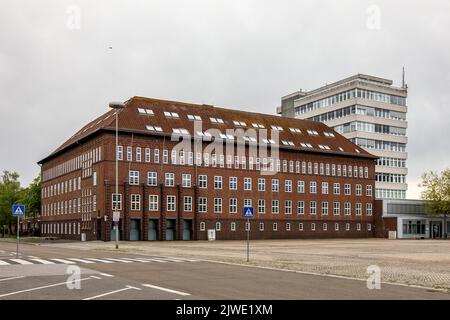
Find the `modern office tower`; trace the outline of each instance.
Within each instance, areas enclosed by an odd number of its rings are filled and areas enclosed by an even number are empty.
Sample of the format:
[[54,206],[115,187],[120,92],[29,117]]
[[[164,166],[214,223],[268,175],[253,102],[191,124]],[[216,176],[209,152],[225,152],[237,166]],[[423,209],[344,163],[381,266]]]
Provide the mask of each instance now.
[[360,74],[338,81],[310,91],[301,90],[282,97],[281,106],[277,108],[277,112],[283,116],[320,121],[333,128],[350,140],[378,157],[376,165],[376,198],[405,199],[407,187],[406,177],[407,173],[406,161],[407,157],[406,147],[407,141],[406,129],[407,125],[406,117],[407,109],[406,103],[407,91],[403,73],[402,87],[395,87],[392,80]]

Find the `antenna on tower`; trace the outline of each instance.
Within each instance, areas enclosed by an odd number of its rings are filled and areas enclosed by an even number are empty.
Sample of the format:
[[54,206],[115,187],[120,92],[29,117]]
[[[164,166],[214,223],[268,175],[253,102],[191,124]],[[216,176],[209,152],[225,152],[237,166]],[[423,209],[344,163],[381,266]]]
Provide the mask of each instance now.
[[403,65],[402,74],[402,88],[406,89],[404,88],[406,88],[405,79],[405,68]]

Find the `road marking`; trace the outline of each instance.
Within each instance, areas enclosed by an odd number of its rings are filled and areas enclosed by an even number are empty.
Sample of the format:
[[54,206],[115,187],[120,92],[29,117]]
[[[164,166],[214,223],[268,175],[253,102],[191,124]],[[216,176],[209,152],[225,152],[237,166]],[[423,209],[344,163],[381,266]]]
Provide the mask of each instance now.
[[121,259],[133,261],[147,263],[151,261],[144,260],[139,258],[121,258]]
[[87,298],[82,299],[84,300],[91,300],[102,297],[116,293],[132,289],[135,290],[141,290],[143,289],[139,288],[127,285],[125,288],[120,289],[113,291],[105,293],[95,296]]
[[5,261],[0,260],[0,265],[9,265],[11,264]]
[[4,281],[11,280],[15,279],[24,278],[24,276],[15,276],[17,277],[13,277],[0,279],[0,281]]
[[[22,293],[27,292],[39,290],[57,286],[66,285],[67,283],[68,282],[63,282],[61,283],[60,283],[44,286],[28,289],[12,292],[0,295],[0,298],[13,295]],[[76,282],[81,281],[92,279],[92,278],[88,277],[90,278],[84,278],[77,280],[72,281],[72,282]]]
[[165,257],[160,259],[164,259],[165,261],[174,262],[178,262],[176,263],[180,262],[184,262],[183,260],[171,258],[170,258]]
[[31,265],[34,263],[21,259],[8,259],[19,264],[27,265]]
[[38,259],[40,257],[32,256],[27,256],[30,258]]
[[53,259],[49,259],[57,262],[60,262],[64,264],[75,264],[75,262],[63,259],[55,258],[51,258]]
[[168,262],[163,260],[157,259],[143,258],[141,259],[147,260],[153,262],[160,262],[164,263]]
[[104,273],[100,273],[100,275],[107,277],[113,277],[115,276],[110,274]]
[[153,285],[147,284],[142,284],[142,286],[143,286],[159,290],[184,296],[188,296],[191,294],[183,292],[166,288],[161,287]]
[[104,258],[105,260],[116,261],[114,262],[128,263],[132,263],[132,261],[122,260],[123,259],[109,258]]
[[74,261],[88,264],[92,264],[95,263],[95,262],[82,259],[76,258],[69,258],[67,259],[72,260]]
[[30,259],[30,260],[38,262],[44,264],[55,264],[54,262],[42,259],[37,258],[35,259]]
[[106,260],[99,259],[95,258],[86,258],[86,259],[98,262],[105,263],[114,263],[114,262]]
[[91,278],[96,279],[102,279],[99,277],[95,276],[91,276]]
[[166,258],[179,260],[183,261],[192,262],[196,262],[199,260],[184,258],[172,257],[168,257]]

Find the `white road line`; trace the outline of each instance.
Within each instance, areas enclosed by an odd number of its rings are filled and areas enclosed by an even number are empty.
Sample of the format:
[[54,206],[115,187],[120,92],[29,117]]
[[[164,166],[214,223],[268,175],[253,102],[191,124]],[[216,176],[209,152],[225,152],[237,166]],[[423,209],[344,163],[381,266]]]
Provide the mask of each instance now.
[[76,258],[67,258],[70,260],[83,263],[90,264],[95,263],[95,262],[82,259]]
[[28,256],[28,258],[32,258],[37,259],[40,257],[34,256]]
[[37,259],[30,259],[30,260],[38,262],[42,264],[55,264],[54,262],[42,259],[35,258]]
[[4,281],[11,280],[15,279],[24,278],[24,276],[15,276],[17,277],[13,277],[0,279],[0,281]]
[[56,258],[51,258],[53,259],[49,259],[57,262],[60,262],[64,264],[75,264],[75,262],[64,259]]
[[[68,282],[64,282],[60,283],[44,286],[28,289],[12,292],[0,295],[0,298],[13,295],[22,293],[27,292],[39,290],[47,288],[59,286],[68,284],[66,283]],[[90,278],[83,278],[79,280],[74,280],[75,282],[87,280],[92,279],[92,278],[88,277]]]
[[11,264],[5,261],[0,260],[0,265],[9,265]]
[[114,263],[114,262],[106,260],[99,259],[95,258],[86,258],[86,259],[98,262],[105,263]]
[[176,259],[164,257],[165,258],[157,258],[160,259],[164,259],[165,261],[172,262],[186,262],[179,259]]
[[183,292],[166,288],[161,287],[153,285],[147,284],[142,284],[142,286],[143,286],[159,290],[171,293],[177,294],[183,296],[188,296],[191,294]]
[[158,259],[143,258],[141,259],[147,260],[153,262],[160,262],[165,263],[169,261],[166,261]]
[[142,289],[135,287],[127,285],[125,288],[109,292],[105,293],[95,296],[87,298],[82,299],[85,300],[91,300],[102,297],[116,293],[132,289],[135,290],[142,290]]
[[100,275],[107,277],[113,277],[115,276],[110,274],[104,273],[100,273]]
[[137,262],[141,262],[146,263],[151,262],[149,261],[138,258],[121,258],[121,259],[133,261]]
[[104,258],[105,260],[116,261],[114,262],[128,263],[132,263],[132,261],[128,261],[123,259],[109,258]]
[[199,260],[184,258],[172,257],[168,257],[166,258],[179,260],[183,261],[192,262],[196,262]]
[[99,277],[95,276],[91,276],[91,278],[96,279],[102,279]]
[[31,265],[34,263],[21,259],[8,259],[19,264],[27,265]]

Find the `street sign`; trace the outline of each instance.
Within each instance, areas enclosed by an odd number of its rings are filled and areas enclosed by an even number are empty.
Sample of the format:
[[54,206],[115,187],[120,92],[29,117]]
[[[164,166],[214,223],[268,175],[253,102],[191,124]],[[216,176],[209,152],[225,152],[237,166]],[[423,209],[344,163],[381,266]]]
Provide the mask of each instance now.
[[247,219],[252,218],[254,218],[254,208],[252,207],[244,207],[243,213],[243,217]]
[[118,222],[120,219],[120,212],[118,211],[114,212],[113,213],[113,220],[114,222]]
[[22,217],[26,216],[25,215],[25,206],[23,205],[13,205],[12,210],[12,212],[13,216]]

